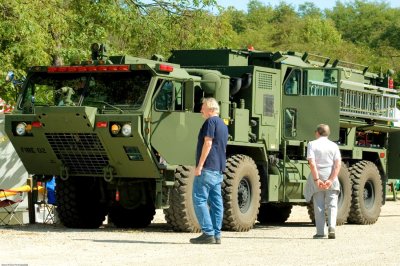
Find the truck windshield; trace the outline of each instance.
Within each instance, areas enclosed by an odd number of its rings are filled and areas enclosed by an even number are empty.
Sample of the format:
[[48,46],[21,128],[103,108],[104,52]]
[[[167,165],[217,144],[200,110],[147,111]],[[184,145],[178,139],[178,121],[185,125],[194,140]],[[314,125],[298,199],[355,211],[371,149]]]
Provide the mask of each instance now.
[[111,110],[135,110],[141,107],[147,93],[151,78],[151,73],[148,71],[136,71],[132,72],[106,73],[45,73],[41,72],[31,75],[24,89],[22,100],[20,103],[19,108],[23,109],[34,105],[57,106],[91,106],[100,108],[104,111]]

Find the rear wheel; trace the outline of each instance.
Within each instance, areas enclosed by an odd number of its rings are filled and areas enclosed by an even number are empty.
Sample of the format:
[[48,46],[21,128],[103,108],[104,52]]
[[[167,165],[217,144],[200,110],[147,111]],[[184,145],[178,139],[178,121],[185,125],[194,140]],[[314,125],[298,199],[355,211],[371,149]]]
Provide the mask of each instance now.
[[353,185],[353,190],[351,210],[349,218],[350,222],[358,224],[373,224],[378,220],[381,210],[383,193],[382,188],[382,181],[378,170],[375,164],[369,161],[362,161],[357,163],[350,168],[351,177]]
[[118,204],[112,206],[109,215],[110,220],[116,227],[123,228],[143,228],[148,226],[152,221],[155,214],[155,208],[153,203],[147,203],[149,204],[142,205],[142,204],[136,207],[131,209],[125,208]]
[[[340,184],[340,191],[338,197],[338,205],[337,218],[336,225],[343,225],[347,220],[349,215],[351,204],[352,197],[351,196],[352,187],[351,184],[350,174],[345,164],[342,163],[342,165],[338,175],[338,179]],[[314,208],[312,200],[307,206],[309,216],[313,223],[315,223]]]
[[102,223],[104,221],[107,210],[106,204],[101,202],[100,186],[99,179],[87,177],[71,177],[65,181],[59,178],[56,179],[56,191],[57,213],[62,224],[67,227],[74,228],[98,228]]
[[194,178],[194,168],[187,166],[179,166],[175,172],[175,183],[174,187],[170,190],[170,206],[168,209],[164,209],[164,212],[167,223],[172,226],[173,230],[177,231],[192,232],[200,232],[201,230],[200,226],[197,220],[193,205],[192,195]]
[[256,165],[250,157],[243,155],[232,155],[227,161],[224,181],[222,185],[224,202],[224,210],[223,229],[234,231],[247,231],[252,228],[256,220],[260,204],[260,179]]
[[266,204],[262,204],[260,207],[258,216],[257,220],[262,224],[280,224],[286,222],[290,215],[293,206],[292,205],[273,203],[268,203]]

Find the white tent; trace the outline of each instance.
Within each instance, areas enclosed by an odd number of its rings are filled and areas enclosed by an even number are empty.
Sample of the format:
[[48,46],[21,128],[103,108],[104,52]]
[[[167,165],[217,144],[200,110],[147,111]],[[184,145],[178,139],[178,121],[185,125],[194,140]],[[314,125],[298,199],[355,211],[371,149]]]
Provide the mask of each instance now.
[[[25,185],[27,181],[28,174],[9,139],[4,130],[4,119],[6,115],[0,112],[0,189],[8,189]],[[19,214],[21,217],[24,223],[28,223],[29,219],[27,210],[28,204],[26,198],[18,207]]]

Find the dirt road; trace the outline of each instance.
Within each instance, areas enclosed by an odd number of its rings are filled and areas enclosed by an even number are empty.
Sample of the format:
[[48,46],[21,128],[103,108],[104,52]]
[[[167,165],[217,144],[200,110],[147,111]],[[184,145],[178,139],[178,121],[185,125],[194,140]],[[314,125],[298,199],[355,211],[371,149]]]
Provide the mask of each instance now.
[[190,233],[176,233],[170,230],[163,217],[162,212],[158,211],[152,225],[144,230],[121,230],[107,226],[97,230],[78,230],[65,228],[60,225],[47,225],[41,224],[21,226],[0,227],[1,243],[0,241],[0,264],[56,265],[218,265],[400,265],[400,202],[389,201],[382,209],[381,216],[376,224],[363,226],[346,224],[337,228],[337,238],[333,240],[324,239],[320,240],[311,239],[316,230],[309,222],[306,207],[295,207],[287,223],[282,226],[266,226],[256,225],[255,229],[245,233],[223,232],[222,245],[189,245],[189,238],[199,235]]

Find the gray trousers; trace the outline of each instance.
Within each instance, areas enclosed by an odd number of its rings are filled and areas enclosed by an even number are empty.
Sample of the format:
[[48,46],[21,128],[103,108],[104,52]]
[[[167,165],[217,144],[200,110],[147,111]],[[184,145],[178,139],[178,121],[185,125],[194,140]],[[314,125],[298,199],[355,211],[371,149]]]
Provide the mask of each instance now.
[[325,209],[328,217],[328,226],[334,228],[336,227],[337,211],[338,197],[339,191],[335,190],[325,190],[323,191],[319,191],[313,194],[313,200],[315,219],[316,226],[318,235],[325,235]]

